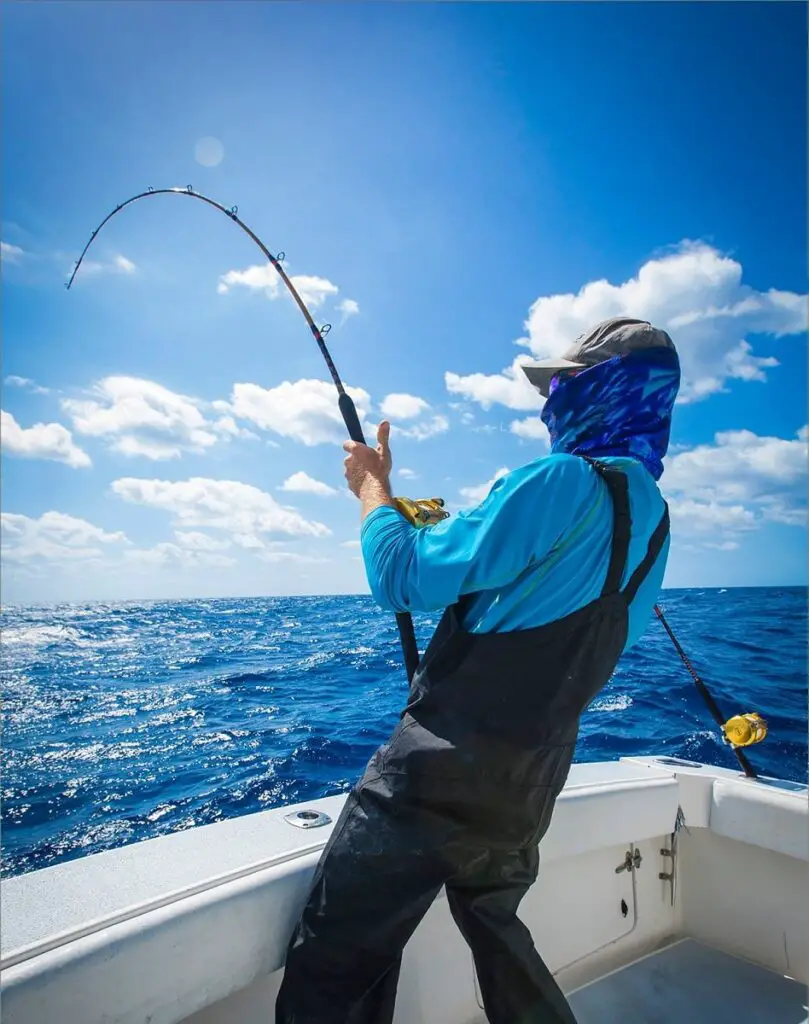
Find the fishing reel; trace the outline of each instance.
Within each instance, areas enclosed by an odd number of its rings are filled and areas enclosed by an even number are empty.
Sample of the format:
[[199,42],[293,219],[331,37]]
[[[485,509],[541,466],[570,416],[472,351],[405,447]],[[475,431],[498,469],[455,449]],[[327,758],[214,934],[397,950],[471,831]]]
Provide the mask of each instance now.
[[414,499],[395,497],[393,500],[396,507],[411,524],[419,528],[434,525],[449,517],[449,513],[444,508],[444,500],[440,498]]
[[725,741],[734,748],[750,746],[761,742],[766,738],[768,730],[767,722],[758,713],[752,712],[734,716],[722,725],[722,730]]

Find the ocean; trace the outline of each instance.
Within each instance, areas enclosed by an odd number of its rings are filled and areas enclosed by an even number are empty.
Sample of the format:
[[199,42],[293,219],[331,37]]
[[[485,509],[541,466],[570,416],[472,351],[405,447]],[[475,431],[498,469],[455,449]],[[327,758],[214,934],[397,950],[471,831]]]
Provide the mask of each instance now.
[[[10,876],[148,838],[297,801],[347,791],[373,751],[391,733],[407,694],[394,619],[365,596],[132,602],[6,609],[0,618],[3,664],[3,731],[2,824],[3,876]],[[766,742],[749,750],[750,759],[760,772],[805,782],[807,771],[807,592],[804,588],[665,591],[659,601],[676,634],[726,715],[757,709],[768,719],[770,732]],[[652,620],[642,641],[623,657],[612,680],[583,716],[576,760],[601,761],[626,755],[661,753],[732,767],[737,765],[659,622]],[[422,648],[439,616],[419,615],[414,621]]]

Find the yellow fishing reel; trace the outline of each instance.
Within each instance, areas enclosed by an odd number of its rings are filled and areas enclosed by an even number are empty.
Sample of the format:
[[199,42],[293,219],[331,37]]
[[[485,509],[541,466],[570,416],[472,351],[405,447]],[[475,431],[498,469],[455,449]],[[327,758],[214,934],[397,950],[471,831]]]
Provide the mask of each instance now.
[[757,713],[744,713],[730,718],[722,727],[725,740],[733,747],[747,747],[763,741],[767,737],[768,728],[766,720]]
[[449,513],[444,508],[444,500],[440,498],[414,499],[395,497],[393,500],[396,507],[413,526],[420,527],[434,525],[449,517]]

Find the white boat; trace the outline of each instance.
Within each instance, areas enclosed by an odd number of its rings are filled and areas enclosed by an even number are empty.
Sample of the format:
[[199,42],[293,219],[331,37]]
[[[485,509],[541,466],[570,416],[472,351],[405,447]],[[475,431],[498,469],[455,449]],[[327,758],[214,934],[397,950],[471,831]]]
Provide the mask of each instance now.
[[[541,848],[540,878],[522,904],[521,915],[583,1024],[806,1024],[809,971],[809,809],[806,786],[773,778],[748,779],[736,772],[674,758],[658,757],[574,765]],[[2,1022],[13,1024],[270,1024],[287,942],[305,898],[310,877],[345,797],[339,796],[258,813],[149,840],[12,878],[2,883]],[[449,915],[445,898],[438,898],[405,950],[395,1024],[474,1024],[485,1022],[470,953]]]

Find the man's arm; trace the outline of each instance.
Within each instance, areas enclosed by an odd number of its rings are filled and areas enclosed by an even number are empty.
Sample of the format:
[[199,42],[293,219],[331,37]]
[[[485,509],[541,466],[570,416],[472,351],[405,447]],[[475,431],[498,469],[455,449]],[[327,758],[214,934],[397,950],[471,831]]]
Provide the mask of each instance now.
[[516,580],[521,573],[548,555],[577,520],[581,508],[592,504],[598,482],[583,460],[567,456],[550,456],[531,463],[497,480],[484,501],[477,507],[430,527],[416,528],[394,506],[389,481],[392,462],[388,443],[390,427],[385,421],[379,425],[376,449],[352,441],[346,442],[345,474],[351,491],[361,500],[363,521],[361,543],[367,576],[372,593],[381,606],[396,611],[436,611],[454,603],[464,594],[501,588]]
[[378,505],[365,516],[360,539],[371,592],[381,606],[394,611],[435,611],[454,603],[464,594],[503,588],[549,554],[577,520],[580,510],[592,503],[597,482],[582,460],[551,456],[532,463],[497,480],[486,499],[477,507],[432,526],[419,529],[411,525],[396,509]]
[[360,488],[359,497],[361,504],[361,518],[363,522],[374,511],[378,508],[385,507],[395,508],[389,482],[377,479],[369,476]]
[[390,487],[389,478],[392,467],[392,459],[389,447],[390,425],[386,420],[379,424],[377,432],[377,445],[375,449],[355,441],[348,441],[342,446],[348,454],[344,460],[345,475],[350,490],[359,498],[362,508],[362,520],[379,507],[388,506],[395,508]]

